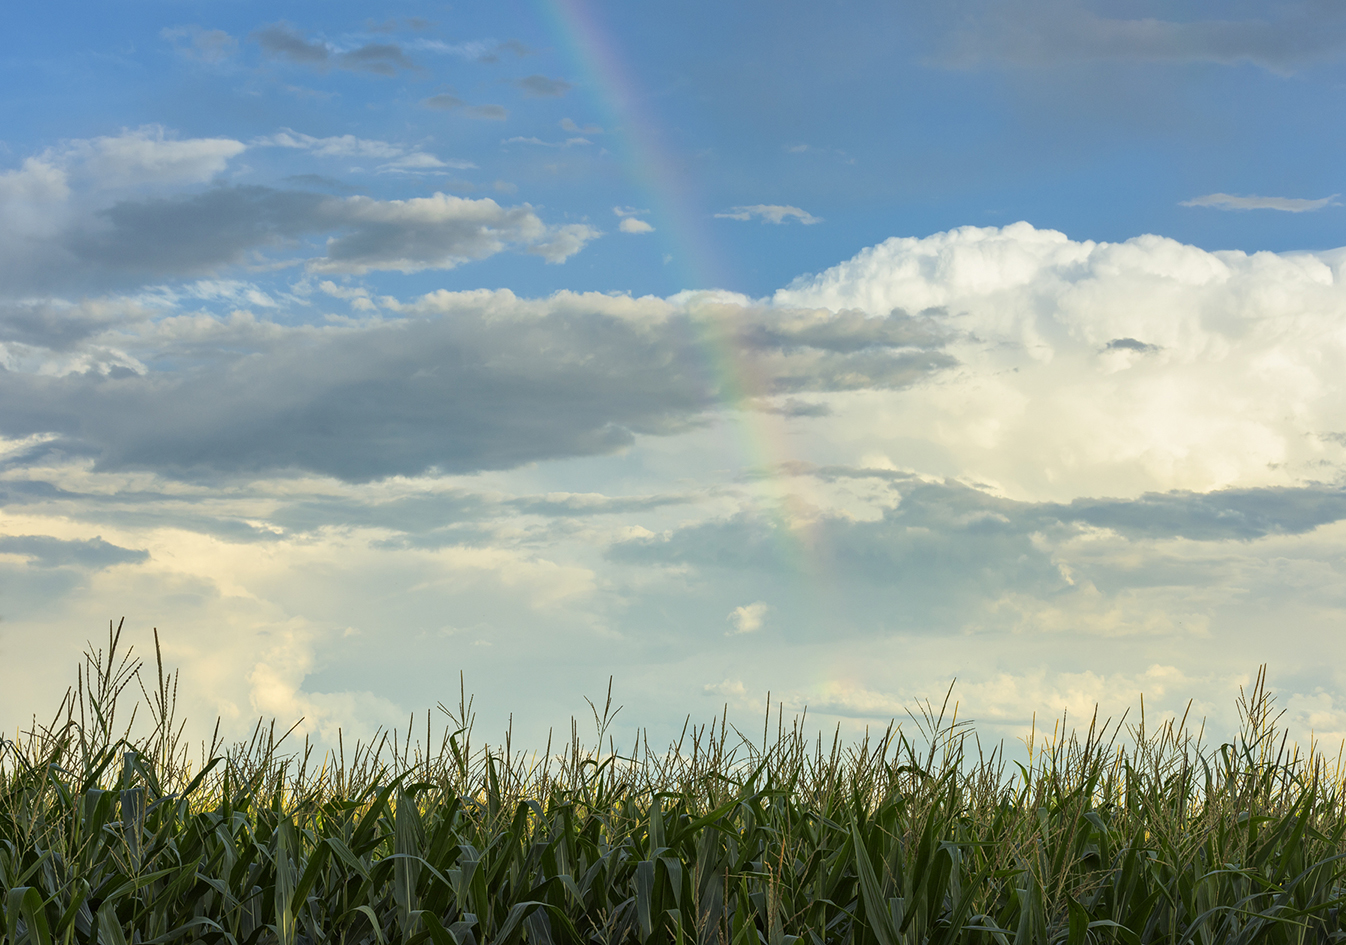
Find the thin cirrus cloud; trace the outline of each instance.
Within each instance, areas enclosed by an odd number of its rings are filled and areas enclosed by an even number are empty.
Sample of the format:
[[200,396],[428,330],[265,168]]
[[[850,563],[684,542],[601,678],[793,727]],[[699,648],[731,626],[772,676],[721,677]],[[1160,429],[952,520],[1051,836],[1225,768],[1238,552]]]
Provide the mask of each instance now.
[[1316,211],[1331,206],[1341,206],[1337,199],[1341,194],[1333,194],[1323,198],[1312,199],[1279,197],[1252,195],[1234,195],[1223,193],[1213,193],[1180,202],[1183,207],[1202,207],[1223,210],[1254,210],[1265,209],[1296,213]]
[[470,105],[456,95],[450,92],[436,94],[421,101],[421,106],[436,110],[460,110],[469,117],[484,120],[502,121],[507,119],[509,114],[507,109],[503,106],[498,104]]
[[180,26],[163,28],[160,32],[160,37],[171,43],[178,53],[186,58],[213,65],[217,65],[232,57],[238,50],[238,40],[225,31],[217,29],[206,29],[196,24]]
[[786,205],[759,205],[736,206],[714,215],[717,218],[747,221],[755,218],[765,222],[780,224],[792,219],[806,226],[823,222],[821,218],[815,216],[797,207]]
[[574,133],[593,134],[603,134],[604,130],[602,127],[594,124],[589,124],[581,126],[569,117],[561,119],[559,125],[563,130]]
[[501,141],[501,145],[518,144],[524,144],[552,148],[565,148],[589,145],[593,143],[584,137],[574,137],[559,141],[549,141],[533,136],[516,136]]
[[520,41],[515,39],[499,42],[492,40],[474,40],[456,43],[449,43],[432,39],[417,39],[407,44],[409,48],[454,56],[471,61],[487,64],[499,63],[506,52],[519,59],[533,54],[533,50]]
[[947,35],[932,62],[946,67],[967,69],[987,65],[1034,68],[1093,61],[1201,62],[1228,65],[1249,63],[1278,74],[1290,73],[1313,62],[1336,57],[1346,50],[1346,20],[1339,11],[1316,7],[1311,15],[1290,10],[1284,17],[1266,20],[1197,20],[1182,22],[1152,18],[1126,19],[1103,17],[1069,0],[1045,3],[1024,1],[985,7]]
[[415,64],[406,54],[400,45],[392,43],[367,43],[344,51],[323,39],[307,39],[290,24],[282,21],[264,26],[252,32],[249,38],[257,44],[268,58],[321,71],[325,71],[333,67],[349,71],[367,73],[386,77],[395,75],[399,71],[415,70]]
[[441,172],[451,169],[459,170],[476,169],[476,163],[459,159],[445,160],[418,149],[409,149],[389,142],[373,139],[361,139],[351,134],[318,138],[286,128],[275,134],[254,139],[251,144],[255,146],[268,146],[304,150],[321,157],[362,157],[385,160],[377,169],[382,172]]
[[560,78],[552,78],[539,74],[534,74],[514,81],[514,85],[524,92],[526,96],[540,98],[560,98],[573,88],[572,84]]

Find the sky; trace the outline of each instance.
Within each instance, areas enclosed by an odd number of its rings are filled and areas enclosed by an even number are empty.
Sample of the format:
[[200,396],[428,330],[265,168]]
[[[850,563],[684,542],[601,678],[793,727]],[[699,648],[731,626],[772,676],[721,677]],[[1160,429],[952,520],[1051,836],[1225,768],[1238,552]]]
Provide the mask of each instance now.
[[482,729],[538,745],[611,689],[623,723],[663,738],[724,711],[750,729],[767,703],[853,737],[948,691],[986,739],[1020,739],[1044,718],[1186,711],[1221,733],[1238,724],[1233,701],[1263,663],[1296,738],[1346,738],[1346,247],[1346,8],[1325,1],[1189,3],[963,0],[948,3],[507,1],[487,4],[138,0],[115,6],[59,1],[16,7],[0,40],[0,709],[0,733],[55,709],[84,647],[118,617],[143,655],[157,626],[192,725],[240,736],[260,717],[292,721],[319,744],[388,727],[473,691]]

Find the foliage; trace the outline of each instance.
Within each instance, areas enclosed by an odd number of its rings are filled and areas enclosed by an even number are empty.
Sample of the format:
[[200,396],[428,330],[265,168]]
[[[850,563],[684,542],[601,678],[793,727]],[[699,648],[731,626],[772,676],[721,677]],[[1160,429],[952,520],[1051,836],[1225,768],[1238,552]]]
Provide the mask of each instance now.
[[436,749],[407,731],[315,758],[308,746],[286,754],[274,727],[259,726],[245,744],[204,746],[200,764],[190,765],[174,710],[176,680],[162,670],[142,692],[148,735],[117,721],[117,698],[145,676],[140,662],[119,652],[119,627],[104,650],[91,651],[56,720],[0,747],[0,943],[226,942],[230,945],[321,943],[765,943],[1175,944],[1346,942],[1338,921],[1346,849],[1342,781],[1315,750],[1302,754],[1285,739],[1262,678],[1239,703],[1244,727],[1237,740],[1209,751],[1182,721],[1058,728],[1023,764],[979,751],[969,728],[929,704],[914,718],[916,741],[896,726],[854,745],[805,735],[804,720],[767,719],[760,744],[726,723],[689,728],[669,750],[617,753],[610,738],[611,702],[594,710],[599,748],[585,748],[574,727],[564,748],[522,758],[509,745],[473,747],[471,701],[440,708],[449,723]]

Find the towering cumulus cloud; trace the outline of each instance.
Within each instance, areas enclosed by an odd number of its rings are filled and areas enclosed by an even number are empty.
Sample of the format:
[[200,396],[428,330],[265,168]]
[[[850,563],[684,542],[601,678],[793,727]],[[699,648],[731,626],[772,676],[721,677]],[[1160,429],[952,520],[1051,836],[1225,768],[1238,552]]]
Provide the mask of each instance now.
[[891,407],[892,436],[921,439],[939,452],[941,472],[978,477],[1020,497],[1054,498],[1173,489],[1209,490],[1235,485],[1281,485],[1336,478],[1346,458],[1346,393],[1336,381],[1346,367],[1346,251],[1292,254],[1209,252],[1155,235],[1116,244],[1081,242],[1022,223],[1000,229],[963,228],[923,239],[892,238],[819,275],[798,280],[775,294],[775,304],[885,314],[896,307],[923,313],[958,339],[947,348],[962,366],[941,381],[904,396]]

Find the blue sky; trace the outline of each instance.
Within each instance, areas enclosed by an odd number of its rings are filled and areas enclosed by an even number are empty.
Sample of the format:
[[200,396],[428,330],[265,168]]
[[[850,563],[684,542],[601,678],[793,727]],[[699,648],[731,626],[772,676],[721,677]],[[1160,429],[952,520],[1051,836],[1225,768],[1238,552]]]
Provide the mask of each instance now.
[[463,669],[494,724],[513,712],[534,735],[574,712],[612,676],[633,720],[660,729],[726,704],[747,713],[767,692],[855,732],[960,679],[960,698],[995,734],[1018,735],[1035,712],[1186,702],[1227,720],[1236,687],[1266,660],[1301,732],[1346,733],[1336,627],[1344,613],[1346,308],[1341,167],[1346,15],[1331,3],[1093,4],[1071,2],[632,4],[547,0],[489,4],[48,3],[16,10],[0,44],[0,659],[0,729],[44,705],[97,625],[111,613],[164,629],[199,715],[240,727],[256,715],[304,716],[313,735],[395,722],[442,699]]

